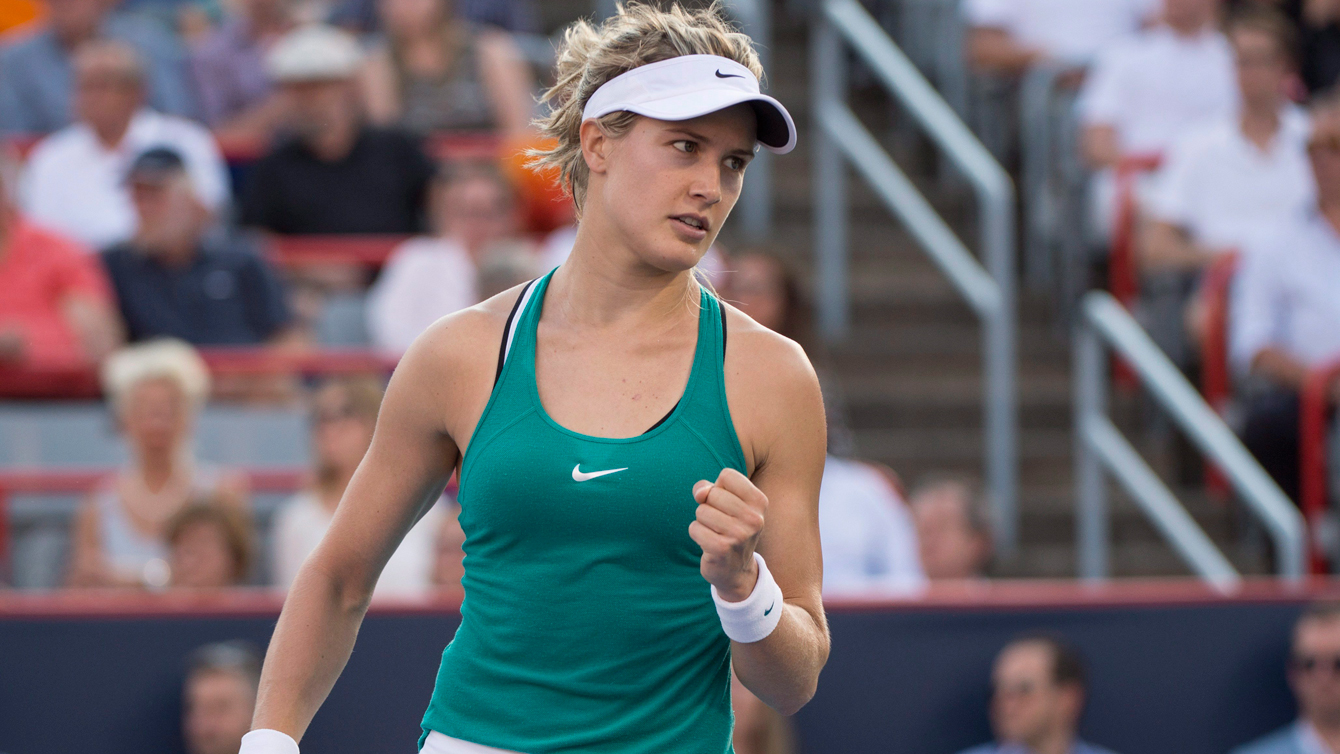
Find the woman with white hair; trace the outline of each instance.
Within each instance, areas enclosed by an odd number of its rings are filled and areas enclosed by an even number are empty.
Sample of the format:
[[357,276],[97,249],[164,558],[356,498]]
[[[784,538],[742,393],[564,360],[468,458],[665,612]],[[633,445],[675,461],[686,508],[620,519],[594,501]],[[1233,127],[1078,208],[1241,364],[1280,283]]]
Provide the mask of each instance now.
[[195,461],[192,445],[195,417],[209,395],[209,374],[201,357],[185,342],[164,339],[125,348],[109,357],[102,368],[103,387],[129,451],[129,464],[101,483],[83,504],[76,520],[68,579],[71,586],[165,586],[170,578],[165,526],[194,496],[213,495],[225,505],[246,509],[245,485]]

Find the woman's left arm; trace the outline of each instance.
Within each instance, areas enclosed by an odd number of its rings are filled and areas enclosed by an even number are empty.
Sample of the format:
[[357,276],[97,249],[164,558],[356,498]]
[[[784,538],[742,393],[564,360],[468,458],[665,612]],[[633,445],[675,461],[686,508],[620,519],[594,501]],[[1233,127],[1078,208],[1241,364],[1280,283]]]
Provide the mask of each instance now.
[[528,132],[534,108],[533,100],[534,76],[521,50],[511,36],[505,32],[489,30],[483,33],[477,39],[481,78],[494,111],[500,129],[505,136],[514,136]]
[[702,572],[725,602],[739,602],[751,595],[760,574],[752,553],[759,552],[784,596],[780,621],[767,637],[750,643],[732,642],[733,667],[743,685],[783,714],[793,714],[811,699],[829,652],[829,637],[821,597],[822,571],[818,517],[818,497],[827,446],[822,399],[814,372],[800,347],[769,332],[742,332],[734,331],[728,348],[742,350],[728,355],[727,389],[738,397],[730,407],[755,468],[751,479],[730,468],[723,471],[714,484],[699,482],[694,491],[700,506],[690,533],[704,548]]

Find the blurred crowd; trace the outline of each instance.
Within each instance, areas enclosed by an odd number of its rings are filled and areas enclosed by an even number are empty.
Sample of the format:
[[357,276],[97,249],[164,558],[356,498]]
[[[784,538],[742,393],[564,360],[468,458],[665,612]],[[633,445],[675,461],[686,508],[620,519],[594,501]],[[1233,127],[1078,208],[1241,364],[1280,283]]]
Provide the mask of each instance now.
[[[1055,221],[1082,226],[1086,255],[1105,264],[1087,283],[1108,286],[1134,308],[1160,347],[1191,376],[1225,373],[1233,392],[1224,413],[1284,492],[1299,499],[1299,395],[1310,373],[1340,360],[1340,96],[1340,3],[1326,0],[964,0],[968,61],[976,76],[1015,83],[1041,65],[1060,70],[1056,87],[1073,104],[1060,115],[1077,129],[1075,162],[1089,173],[1087,214]],[[1116,255],[1130,256],[1131,280],[1126,282]],[[1340,394],[1340,378],[1331,382],[1332,405]],[[1025,205],[1043,200],[1025,195]]]
[[[433,321],[544,273],[564,260],[574,240],[572,204],[524,168],[524,150],[540,143],[530,124],[550,63],[536,50],[538,4],[523,0],[8,0],[0,5],[0,375],[95,369],[128,460],[83,499],[73,522],[65,581],[70,587],[140,589],[286,588],[329,525],[373,434],[384,383],[383,373],[309,380],[212,375],[201,353],[222,347],[285,355],[355,345],[395,359]],[[1079,133],[1075,158],[1090,175],[1083,235],[1101,249],[1124,232],[1131,238],[1138,279],[1135,305],[1162,347],[1190,373],[1209,368],[1202,346],[1221,329],[1237,393],[1237,425],[1249,447],[1290,496],[1299,496],[1299,393],[1310,372],[1340,356],[1340,0],[962,0],[967,62],[975,75],[1014,84],[1039,66],[1060,67]],[[823,348],[812,336],[803,285],[776,248],[713,249],[701,266],[725,300],[808,348],[820,374],[830,426],[820,508],[826,597],[915,596],[933,581],[972,582],[989,574],[994,550],[988,496],[969,478],[933,475],[909,489],[892,469],[858,458]],[[992,674],[991,720],[998,740],[971,754],[1103,754],[1076,736],[1087,684],[1083,659],[1062,638],[1036,634],[1002,649]],[[209,400],[219,397],[302,403],[309,419],[311,465],[300,488],[259,530],[246,475],[195,457],[195,427]],[[1340,608],[1323,604],[1299,621],[1288,675],[1300,704],[1299,723],[1241,754],[1340,751]],[[190,660],[183,731],[193,754],[233,751],[249,724],[260,661],[254,648],[232,643],[204,647]],[[376,588],[377,597],[460,594],[464,538],[450,486],[392,556]],[[782,719],[737,686],[737,752],[789,752],[792,739]],[[376,239],[384,255],[299,265],[272,251],[293,237]],[[1234,265],[1226,312],[1213,312],[1209,271]]]

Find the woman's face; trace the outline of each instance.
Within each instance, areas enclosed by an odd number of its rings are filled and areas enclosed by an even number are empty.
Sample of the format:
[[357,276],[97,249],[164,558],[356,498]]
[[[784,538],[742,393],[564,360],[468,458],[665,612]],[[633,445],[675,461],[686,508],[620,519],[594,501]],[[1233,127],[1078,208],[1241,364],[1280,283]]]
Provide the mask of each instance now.
[[238,565],[228,542],[227,534],[217,524],[207,521],[198,521],[183,528],[173,543],[169,554],[173,586],[188,588],[220,588],[232,585],[236,577]]
[[178,385],[168,378],[156,378],[141,381],[131,388],[121,418],[123,432],[130,443],[142,452],[166,452],[176,447],[183,441],[190,429],[191,411],[186,397]]
[[312,420],[312,438],[318,466],[326,469],[350,471],[358,466],[370,444],[375,423],[354,411],[344,391],[337,386],[331,386],[319,392],[314,401]]
[[417,35],[438,27],[448,15],[445,0],[379,0],[378,12],[386,33],[397,38]]
[[785,325],[786,315],[786,299],[781,269],[778,262],[762,255],[754,254],[739,258],[734,262],[723,291],[723,296],[760,324],[776,332],[781,332]]
[[692,268],[712,244],[740,194],[745,168],[754,155],[756,116],[749,105],[738,105],[691,120],[671,122],[639,117],[626,135],[602,140],[585,154],[592,171],[590,189],[596,191],[613,233],[646,264],[671,273]]

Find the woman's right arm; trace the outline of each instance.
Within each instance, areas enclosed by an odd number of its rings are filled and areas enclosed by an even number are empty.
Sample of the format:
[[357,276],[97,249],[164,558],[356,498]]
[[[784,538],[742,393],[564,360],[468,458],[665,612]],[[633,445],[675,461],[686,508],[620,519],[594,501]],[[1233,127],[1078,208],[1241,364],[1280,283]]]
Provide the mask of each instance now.
[[451,420],[478,390],[483,359],[462,358],[461,354],[478,354],[486,313],[476,310],[459,313],[436,323],[405,355],[392,377],[383,402],[371,446],[347,488],[326,535],[298,572],[270,643],[261,678],[253,728],[277,730],[299,740],[346,664],[381,569],[409,529],[440,494],[456,463],[459,451],[451,435]]

